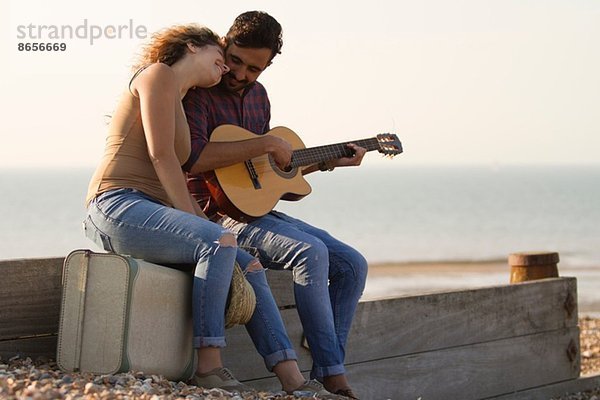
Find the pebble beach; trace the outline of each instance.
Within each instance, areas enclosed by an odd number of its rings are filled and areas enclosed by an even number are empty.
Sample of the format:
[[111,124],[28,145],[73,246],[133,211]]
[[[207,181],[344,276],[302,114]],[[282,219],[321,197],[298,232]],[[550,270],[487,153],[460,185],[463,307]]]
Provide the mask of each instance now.
[[275,393],[262,392],[242,396],[218,389],[206,389],[180,382],[170,381],[161,376],[153,375],[147,375],[142,372],[133,372],[110,375],[95,375],[87,373],[65,373],[59,370],[53,360],[43,359],[33,360],[29,358],[23,359],[16,357],[5,361],[0,359],[0,399],[25,399],[40,400],[63,399],[132,399],[147,400],[170,399],[209,400],[232,399],[238,400],[259,399],[275,399],[288,400],[296,397]]

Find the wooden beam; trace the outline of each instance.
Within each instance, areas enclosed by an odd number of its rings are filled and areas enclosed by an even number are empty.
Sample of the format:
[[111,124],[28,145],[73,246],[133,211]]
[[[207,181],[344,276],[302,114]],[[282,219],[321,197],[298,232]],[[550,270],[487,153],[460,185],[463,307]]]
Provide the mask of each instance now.
[[295,307],[294,289],[293,282],[292,272],[287,270],[267,270],[266,273],[267,280],[275,299],[277,305],[281,308],[286,308]]
[[583,376],[576,379],[555,383],[499,396],[489,398],[486,400],[546,400],[566,395],[600,388],[600,375],[590,375],[588,376]]
[[22,336],[57,333],[60,306],[61,284],[63,258],[53,258],[49,259],[29,259],[4,261],[0,262],[0,315],[0,341],[12,339]]
[[[504,285],[475,289],[366,302],[360,303],[351,329],[347,350],[346,362],[350,363],[431,350],[490,341],[577,326],[578,322],[576,308],[576,278],[552,278],[512,285]],[[575,312],[568,313],[565,307],[565,303],[575,302]]]
[[42,357],[55,360],[56,358],[57,340],[57,335],[52,335],[48,336],[35,337],[27,338],[23,338],[15,340],[10,340],[0,341],[0,356],[4,361],[14,356],[19,356],[22,358],[29,357],[33,360]]

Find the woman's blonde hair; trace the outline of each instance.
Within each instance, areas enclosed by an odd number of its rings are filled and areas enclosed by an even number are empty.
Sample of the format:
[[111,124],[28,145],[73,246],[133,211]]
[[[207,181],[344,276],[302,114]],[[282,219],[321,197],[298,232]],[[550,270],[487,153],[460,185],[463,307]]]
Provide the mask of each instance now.
[[136,70],[143,66],[158,62],[171,65],[183,57],[186,53],[188,43],[201,47],[208,45],[221,45],[219,36],[206,27],[195,24],[188,24],[186,25],[178,25],[166,28],[153,34],[150,42],[143,47],[141,54],[133,69]]

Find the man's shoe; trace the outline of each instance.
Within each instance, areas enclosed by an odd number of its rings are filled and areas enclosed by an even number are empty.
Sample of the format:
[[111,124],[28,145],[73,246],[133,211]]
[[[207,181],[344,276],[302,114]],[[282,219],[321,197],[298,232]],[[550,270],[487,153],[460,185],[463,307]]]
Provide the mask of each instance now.
[[351,388],[347,388],[343,389],[339,389],[339,390],[335,392],[335,394],[343,396],[351,400],[359,400],[358,396],[355,394],[354,393]]
[[229,369],[222,367],[213,369],[213,370],[203,374],[195,374],[190,381],[193,385],[207,389],[217,388],[232,392],[242,393],[253,392],[257,391],[251,387],[241,383],[235,378]]
[[312,397],[320,399],[329,400],[345,400],[346,398],[329,392],[325,389],[321,383],[316,380],[309,380],[304,382],[304,384],[292,391],[287,392],[287,394],[293,395],[296,397]]

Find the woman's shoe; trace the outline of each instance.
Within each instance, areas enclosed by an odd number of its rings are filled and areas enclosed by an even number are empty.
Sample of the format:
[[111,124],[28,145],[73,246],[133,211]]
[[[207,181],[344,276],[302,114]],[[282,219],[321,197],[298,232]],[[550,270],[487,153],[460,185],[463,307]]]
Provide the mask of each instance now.
[[222,389],[231,392],[243,393],[256,392],[256,390],[238,381],[233,375],[229,369],[222,367],[220,367],[203,374],[195,374],[190,381],[193,385],[207,389],[216,388]]

